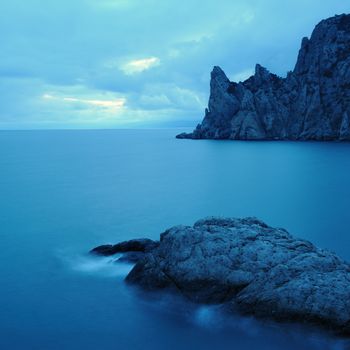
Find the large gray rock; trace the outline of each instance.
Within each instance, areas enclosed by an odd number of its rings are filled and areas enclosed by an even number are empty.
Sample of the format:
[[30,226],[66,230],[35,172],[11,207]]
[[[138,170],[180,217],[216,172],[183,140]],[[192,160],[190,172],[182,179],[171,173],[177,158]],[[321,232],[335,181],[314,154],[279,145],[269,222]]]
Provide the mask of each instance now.
[[286,78],[279,77],[257,64],[255,74],[243,82],[236,83],[230,81],[219,67],[214,67],[211,76],[209,105],[202,123],[190,134],[182,133],[176,137],[181,138],[206,139],[273,140],[350,140],[350,15],[343,14],[321,21],[315,28],[310,39],[303,38],[296,65],[293,71],[288,73]]
[[343,334],[350,335],[350,265],[331,252],[317,248],[310,242],[292,237],[285,229],[273,228],[255,218],[236,219],[228,218],[208,218],[197,222],[192,226],[176,226],[161,234],[159,245],[154,245],[134,267],[125,280],[148,290],[165,289],[175,291],[196,302],[211,303],[223,303],[229,306],[230,310],[277,320],[298,321],[320,324]]

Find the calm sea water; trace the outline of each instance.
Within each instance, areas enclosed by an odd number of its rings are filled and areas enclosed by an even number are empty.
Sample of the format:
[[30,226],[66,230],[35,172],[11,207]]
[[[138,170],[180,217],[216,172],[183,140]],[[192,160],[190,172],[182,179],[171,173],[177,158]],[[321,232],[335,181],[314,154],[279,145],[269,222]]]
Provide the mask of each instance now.
[[207,215],[242,216],[257,216],[272,225],[286,228],[295,235],[305,238],[350,260],[349,210],[350,206],[350,144],[269,142],[228,142],[175,140],[176,130],[113,130],[108,131],[6,131],[0,132],[0,341],[1,349],[167,349],[345,349],[349,346],[344,341],[313,331],[287,326],[260,323],[248,318],[230,317],[221,314],[215,307],[199,307],[161,297],[150,301],[137,295],[122,283],[131,266],[112,263],[109,259],[94,259],[85,254],[95,245],[140,237],[157,238],[162,230],[177,224],[190,224]]

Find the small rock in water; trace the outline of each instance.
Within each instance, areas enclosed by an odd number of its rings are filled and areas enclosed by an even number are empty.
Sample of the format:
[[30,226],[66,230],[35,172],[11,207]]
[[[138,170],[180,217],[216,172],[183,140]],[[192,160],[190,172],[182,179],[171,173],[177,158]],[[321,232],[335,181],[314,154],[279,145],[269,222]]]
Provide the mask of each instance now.
[[118,253],[133,252],[146,252],[156,247],[158,243],[150,239],[143,238],[141,239],[137,239],[126,241],[113,245],[112,244],[102,245],[94,248],[89,252],[97,255],[108,256],[114,255]]

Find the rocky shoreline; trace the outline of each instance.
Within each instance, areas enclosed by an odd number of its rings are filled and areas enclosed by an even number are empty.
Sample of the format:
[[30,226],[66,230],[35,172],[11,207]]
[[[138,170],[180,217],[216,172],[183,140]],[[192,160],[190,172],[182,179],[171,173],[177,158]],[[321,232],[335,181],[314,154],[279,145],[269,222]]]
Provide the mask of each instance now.
[[123,252],[122,260],[136,263],[126,278],[126,282],[140,287],[146,290],[163,290],[174,291],[197,303],[206,303],[223,304],[231,311],[279,321],[296,322],[319,325],[342,335],[350,336],[350,265],[329,251],[318,248],[308,241],[295,238],[284,229],[271,227],[256,218],[247,218],[241,219],[212,217],[197,221],[193,226],[175,226],[162,233],[158,242],[147,239],[132,240],[115,245],[106,245],[94,248],[91,252],[100,255],[112,255]]
[[211,73],[209,104],[203,120],[192,133],[180,133],[176,138],[201,139],[262,140],[306,140],[329,141],[350,141],[350,15],[344,14],[329,18],[320,22],[315,28],[310,38],[303,38],[297,61],[294,70],[289,72],[285,78],[279,77],[257,63],[255,69],[255,74],[243,82],[231,82],[221,68],[216,66]]

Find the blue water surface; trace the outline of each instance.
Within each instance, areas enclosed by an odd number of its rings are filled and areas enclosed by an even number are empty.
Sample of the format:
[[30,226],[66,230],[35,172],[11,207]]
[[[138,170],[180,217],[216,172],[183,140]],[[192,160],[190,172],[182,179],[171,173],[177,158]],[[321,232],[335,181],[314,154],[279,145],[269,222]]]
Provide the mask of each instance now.
[[350,346],[343,340],[330,337],[324,333],[293,326],[269,324],[246,318],[225,316],[214,306],[200,307],[160,295],[150,300],[141,297],[122,283],[131,266],[113,263],[110,259],[95,259],[85,254],[95,245],[140,237],[157,238],[163,230],[177,224],[193,224],[197,219],[211,215],[242,217],[256,216],[274,226],[284,227],[297,236],[306,238],[350,261],[350,144],[302,142],[247,142],[178,140],[174,137],[179,130],[78,130],[74,131],[0,131],[0,349],[85,349],[303,349],[346,349]]

